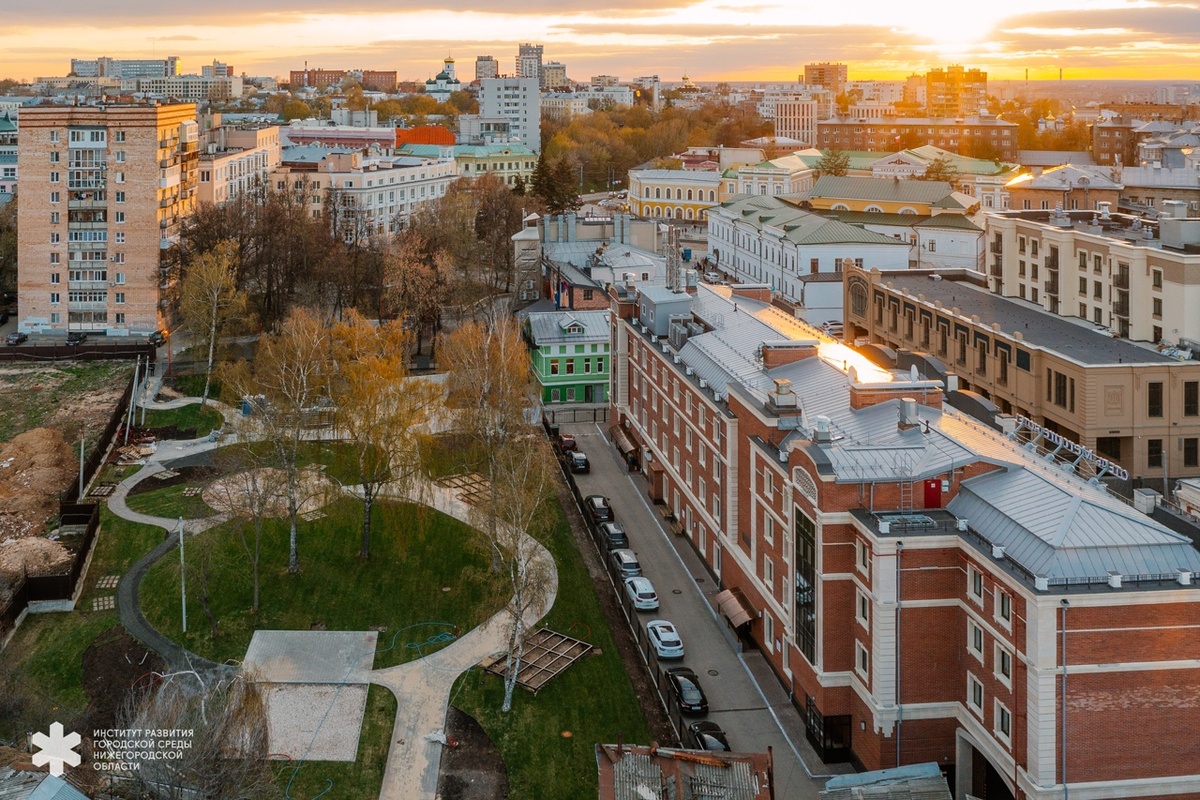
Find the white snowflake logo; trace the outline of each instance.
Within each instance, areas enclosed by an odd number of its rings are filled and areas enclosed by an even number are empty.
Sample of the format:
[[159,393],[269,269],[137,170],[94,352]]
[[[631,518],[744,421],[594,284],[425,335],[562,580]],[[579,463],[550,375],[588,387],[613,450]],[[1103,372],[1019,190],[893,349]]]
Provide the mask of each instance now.
[[39,767],[49,764],[51,776],[62,777],[64,764],[77,767],[81,761],[80,755],[73,750],[81,743],[81,736],[75,732],[65,736],[63,726],[55,721],[50,727],[50,734],[37,733],[32,736],[32,743],[40,750],[32,757],[32,763]]

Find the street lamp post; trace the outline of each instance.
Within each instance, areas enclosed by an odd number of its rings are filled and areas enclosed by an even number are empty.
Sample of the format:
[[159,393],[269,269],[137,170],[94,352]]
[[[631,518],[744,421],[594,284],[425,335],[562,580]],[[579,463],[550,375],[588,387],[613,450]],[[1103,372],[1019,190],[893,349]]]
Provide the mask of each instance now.
[[184,529],[183,518],[180,516],[178,520],[178,531],[181,571],[181,591],[182,619],[182,631],[185,635],[187,631],[186,602],[186,590],[184,550]]

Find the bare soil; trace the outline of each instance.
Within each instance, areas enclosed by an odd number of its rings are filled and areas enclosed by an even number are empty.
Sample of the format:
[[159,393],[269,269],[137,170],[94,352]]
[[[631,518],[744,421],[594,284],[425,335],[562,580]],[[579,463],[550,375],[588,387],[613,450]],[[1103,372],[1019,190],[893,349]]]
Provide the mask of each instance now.
[[[204,490],[202,497],[205,503],[219,512],[248,517],[252,512],[250,506],[261,501],[267,517],[280,517],[288,515],[285,472],[276,468],[266,467],[251,472],[238,473],[217,479]],[[320,510],[337,495],[337,489],[332,481],[318,469],[305,469],[300,472],[300,486],[298,494],[301,499],[299,511],[302,514]],[[255,502],[256,495],[265,500]],[[257,478],[257,483],[252,482],[251,478]]]
[[60,431],[48,428],[36,428],[20,434],[7,443],[0,445],[0,546],[8,540],[37,535],[45,532],[47,523],[57,511],[57,494],[67,487],[74,478],[76,470],[75,456]]
[[447,711],[445,734],[458,742],[458,746],[445,748],[441,758],[437,796],[445,800],[490,800],[507,797],[509,788],[506,767],[498,750],[488,735],[473,717],[452,706]]

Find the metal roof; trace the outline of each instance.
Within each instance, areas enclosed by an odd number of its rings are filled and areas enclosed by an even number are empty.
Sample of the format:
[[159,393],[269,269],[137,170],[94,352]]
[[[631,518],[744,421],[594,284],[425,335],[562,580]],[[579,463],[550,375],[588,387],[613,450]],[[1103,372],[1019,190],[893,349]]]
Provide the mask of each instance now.
[[851,243],[858,244],[901,245],[908,248],[907,243],[822,214],[803,210],[777,197],[761,195],[739,195],[722,203],[721,208],[741,222],[760,230],[769,226],[783,231],[784,238],[798,245],[836,244]]
[[[566,343],[607,342],[609,338],[609,312],[602,310],[594,311],[565,311],[532,313],[527,316],[531,335],[538,346]],[[567,328],[577,322],[583,329],[582,333],[576,334],[567,333]]]
[[[869,177],[845,177],[822,175],[811,190],[803,195],[810,198],[870,200],[884,202],[909,202],[933,204],[945,201],[956,193],[950,184],[938,181],[903,180]],[[974,198],[965,198],[974,204]]]
[[661,181],[679,180],[694,183],[719,184],[722,179],[721,175],[718,171],[702,170],[670,169],[645,169],[643,170],[631,170],[629,174],[642,180]]
[[87,800],[87,796],[73,787],[64,779],[38,771],[20,771],[4,767],[0,772],[0,800]]
[[912,296],[924,295],[926,305],[940,300],[946,311],[957,306],[960,315],[967,318],[978,314],[982,327],[998,323],[1002,331],[1011,338],[1013,332],[1020,332],[1025,340],[1017,345],[1047,350],[1085,365],[1153,363],[1178,363],[1178,360],[1122,339],[1116,339],[1097,331],[1092,325],[1046,312],[1040,308],[1015,299],[1002,297],[964,282],[951,280],[934,281],[927,276],[906,276],[903,271],[886,273],[886,280],[896,288]]

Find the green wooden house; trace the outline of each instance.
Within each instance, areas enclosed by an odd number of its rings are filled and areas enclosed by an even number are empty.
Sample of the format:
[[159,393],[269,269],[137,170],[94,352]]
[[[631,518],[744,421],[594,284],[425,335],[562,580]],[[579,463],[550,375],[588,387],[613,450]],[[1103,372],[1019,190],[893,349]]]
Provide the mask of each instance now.
[[541,387],[542,400],[546,405],[576,403],[608,403],[610,353],[609,312],[605,310],[590,311],[561,311],[529,314],[525,323],[525,334],[530,347],[534,371]]

